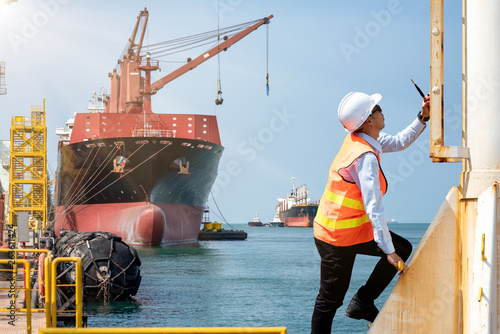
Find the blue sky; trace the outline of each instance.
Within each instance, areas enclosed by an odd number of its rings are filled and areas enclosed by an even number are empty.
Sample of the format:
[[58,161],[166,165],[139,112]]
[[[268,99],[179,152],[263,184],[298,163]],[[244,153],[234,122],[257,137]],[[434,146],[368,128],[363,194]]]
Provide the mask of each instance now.
[[[85,112],[92,92],[104,87],[109,90],[108,72],[112,70],[128,39],[140,11],[146,6],[150,14],[146,44],[162,41],[216,29],[218,12],[222,28],[274,14],[269,29],[269,57],[270,97],[265,94],[266,60],[266,28],[262,27],[221,55],[221,73],[224,104],[216,107],[217,58],[212,59],[163,88],[153,99],[153,110],[158,113],[192,113],[217,115],[224,152],[214,193],[218,205],[230,223],[243,223],[252,220],[257,210],[263,221],[271,221],[277,200],[291,191],[291,177],[296,177],[296,185],[307,183],[312,200],[319,200],[325,185],[328,169],[346,134],[337,118],[337,106],[344,95],[352,91],[382,94],[387,133],[395,134],[413,120],[420,108],[421,99],[409,79],[414,79],[425,93],[429,90],[429,3],[425,1],[303,1],[219,0],[220,11],[215,0],[159,1],[133,1],[21,0],[0,8],[0,61],[6,61],[8,94],[0,97],[0,139],[9,140],[10,116],[30,114],[30,106],[41,105],[46,98],[48,132],[49,169],[53,175],[57,165],[57,139],[54,127],[62,127],[75,112]],[[406,151],[382,155],[382,167],[389,180],[389,190],[384,199],[387,218],[407,223],[430,223],[450,188],[459,184],[460,164],[434,164],[428,156],[429,129]],[[461,145],[461,2],[445,6],[445,145]],[[174,69],[169,63],[155,78]]]

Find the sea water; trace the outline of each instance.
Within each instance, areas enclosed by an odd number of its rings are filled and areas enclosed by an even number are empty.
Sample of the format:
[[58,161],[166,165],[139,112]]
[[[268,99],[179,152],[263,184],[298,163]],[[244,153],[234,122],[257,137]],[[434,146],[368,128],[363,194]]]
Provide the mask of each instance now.
[[[312,228],[251,227],[242,224],[232,225],[237,229],[243,229],[249,234],[246,241],[205,241],[192,245],[146,248],[138,249],[141,262],[142,283],[137,294],[131,301],[102,304],[86,304],[85,309],[89,327],[213,327],[284,326],[289,334],[310,334],[310,321],[319,287],[320,259],[314,244]],[[351,319],[343,315],[348,303],[359,287],[365,283],[379,258],[360,255],[356,259],[350,286],[342,307],[337,311],[333,324],[332,333],[364,333],[368,332],[367,321]],[[414,251],[429,224],[389,224],[390,230],[408,239],[413,245]],[[380,310],[397,279],[397,275],[389,286],[375,303]]]

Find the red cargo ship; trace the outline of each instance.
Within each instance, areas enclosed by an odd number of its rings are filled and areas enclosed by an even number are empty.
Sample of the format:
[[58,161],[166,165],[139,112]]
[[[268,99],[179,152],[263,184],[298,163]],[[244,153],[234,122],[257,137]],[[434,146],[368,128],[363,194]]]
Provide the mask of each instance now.
[[295,178],[292,178],[292,189],[291,194],[277,200],[280,202],[278,209],[279,217],[286,227],[312,227],[317,212],[318,206],[318,202],[309,203],[308,190],[305,184],[295,189]]
[[[224,149],[221,145],[216,117],[208,115],[186,114],[155,114],[151,108],[151,96],[164,86],[238,41],[262,25],[268,23],[272,16],[224,30],[231,36],[217,42],[216,46],[152,84],[150,71],[159,70],[159,62],[151,59],[149,53],[141,54],[142,44],[149,15],[145,8],[139,16],[124,53],[111,74],[111,94],[94,95],[94,103],[89,113],[78,113],[73,120],[69,120],[65,129],[57,129],[56,133],[60,135],[56,181],[56,210],[55,229],[58,234],[61,228],[85,232],[104,231],[118,234],[126,243],[146,245],[158,245],[162,243],[193,242],[197,240],[203,213],[209,193],[216,178],[219,161]],[[218,96],[217,103],[223,102]]]

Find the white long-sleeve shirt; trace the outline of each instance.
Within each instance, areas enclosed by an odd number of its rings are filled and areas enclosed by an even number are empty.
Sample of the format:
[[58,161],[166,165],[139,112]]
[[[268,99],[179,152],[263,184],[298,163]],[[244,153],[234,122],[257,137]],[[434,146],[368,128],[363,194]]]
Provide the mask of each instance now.
[[[359,157],[349,166],[339,172],[345,180],[356,183],[361,190],[364,207],[372,225],[375,242],[385,254],[389,254],[395,251],[387,225],[382,198],[383,195],[380,189],[379,172],[379,164],[377,158],[374,154],[364,154]],[[394,136],[381,132],[377,140],[363,133],[356,133],[362,138],[378,153],[383,153],[400,151],[406,148],[412,144],[424,130],[426,126],[416,118],[409,126]]]

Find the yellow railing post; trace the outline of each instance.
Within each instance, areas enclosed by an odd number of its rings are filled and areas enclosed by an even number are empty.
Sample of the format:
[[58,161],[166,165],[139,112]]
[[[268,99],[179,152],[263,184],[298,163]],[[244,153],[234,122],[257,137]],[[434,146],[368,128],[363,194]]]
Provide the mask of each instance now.
[[44,269],[45,277],[44,276],[45,283],[44,281],[45,287],[45,302],[46,322],[46,326],[49,327],[53,327],[51,324],[51,285],[50,287],[51,279],[51,273],[52,253],[50,252],[47,256],[44,261]]
[[27,334],[31,334],[31,322],[32,324],[31,317],[31,276],[30,263],[26,260],[17,260],[17,261],[25,265],[25,279],[26,285],[24,290],[25,290],[26,309],[27,319]]
[[[57,290],[57,286],[74,286],[76,295],[75,304],[76,308],[75,313],[75,317],[76,327],[82,327],[82,295],[83,291],[82,286],[82,273],[81,258],[77,257],[62,257],[54,259],[52,262],[51,267],[51,285],[50,289],[51,291],[51,314],[52,318],[51,327],[57,327],[57,298],[56,294]],[[57,284],[57,264],[61,262],[75,262],[76,277],[75,278],[75,284]]]
[[52,318],[50,323],[50,327],[57,327],[57,293],[56,280],[57,274],[55,264],[57,264],[57,259],[56,259],[51,263],[50,278],[50,294],[51,292],[50,300],[50,304],[51,304],[50,308],[51,316]]
[[[17,280],[15,280],[17,277],[13,275],[13,280],[15,285],[14,290],[14,311],[22,311],[22,309],[17,309],[16,304],[16,300],[15,298],[17,294],[15,290],[22,290],[26,291],[26,305],[27,329],[27,333],[31,334],[31,278],[29,273],[26,278],[26,285],[24,288],[20,287],[17,287]],[[27,260],[19,259],[20,260],[14,259],[0,259],[0,264],[8,264],[13,263],[13,274],[17,272],[17,267],[18,263],[23,264],[26,271],[27,268],[28,274],[30,271],[30,264]],[[8,309],[0,309],[0,311],[11,311]]]

